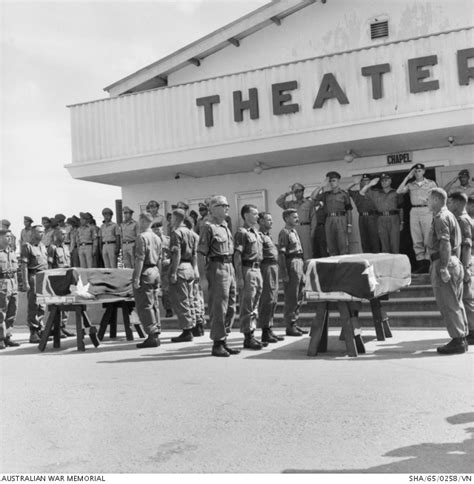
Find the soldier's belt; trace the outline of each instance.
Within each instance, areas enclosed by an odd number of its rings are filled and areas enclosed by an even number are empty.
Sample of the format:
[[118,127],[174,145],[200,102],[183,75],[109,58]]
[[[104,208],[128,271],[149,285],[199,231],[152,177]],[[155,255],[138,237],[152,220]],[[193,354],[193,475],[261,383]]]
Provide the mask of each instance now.
[[242,261],[242,265],[246,267],[255,268],[259,268],[260,266],[260,262],[254,261]]
[[91,242],[85,242],[83,243],[79,243],[79,246],[83,246],[92,245],[94,244]]
[[290,259],[289,260],[297,258],[299,259],[303,259],[303,253],[291,253],[286,255],[286,259]]
[[365,211],[360,213],[361,216],[367,216],[376,215],[379,213],[376,211],[373,210],[369,211]]
[[378,215],[386,216],[393,215],[397,215],[399,214],[399,210],[390,210],[388,211],[380,211],[379,210]]
[[110,244],[116,244],[116,241],[103,241],[102,243],[103,245]]
[[279,262],[275,259],[274,259],[267,258],[262,260],[261,265],[277,265],[278,263]]
[[186,259],[182,259],[181,258],[180,263],[192,263],[192,260]]
[[346,215],[346,211],[336,211],[334,212],[328,212],[328,216],[331,217],[342,216]]
[[310,225],[310,222],[300,222],[299,225],[303,226]]
[[123,245],[132,244],[136,243],[135,242],[134,240],[132,241],[123,241]]
[[212,256],[209,258],[212,262],[231,263],[232,263],[232,256],[230,255],[226,255],[222,256]]
[[155,267],[157,267],[157,264],[144,264],[143,267],[145,269]]
[[13,272],[7,272],[5,273],[0,273],[0,279],[9,279],[14,278],[15,273]]
[[414,208],[427,207],[427,205],[412,205],[412,208]]

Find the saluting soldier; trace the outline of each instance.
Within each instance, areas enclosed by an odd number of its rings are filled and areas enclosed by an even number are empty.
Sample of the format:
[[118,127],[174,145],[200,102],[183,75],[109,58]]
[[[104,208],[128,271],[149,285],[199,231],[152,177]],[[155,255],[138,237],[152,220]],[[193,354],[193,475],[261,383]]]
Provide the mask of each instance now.
[[121,247],[120,240],[120,229],[118,225],[112,221],[113,211],[109,208],[104,208],[102,211],[104,221],[100,228],[99,236],[100,246],[102,249],[102,256],[105,268],[117,268],[117,258]]
[[182,332],[179,336],[171,338],[171,342],[188,342],[193,341],[193,328],[195,324],[195,320],[193,302],[193,283],[197,269],[197,257],[196,248],[192,231],[184,224],[185,216],[185,210],[177,208],[172,211],[172,230],[170,238],[170,245],[171,261],[169,269],[170,295],[173,309],[177,316]]
[[139,222],[139,229],[140,233],[136,240],[135,260],[132,278],[135,303],[137,312],[144,329],[148,336],[143,342],[136,345],[139,348],[158,347],[160,344],[159,336],[161,329],[158,294],[160,281],[161,259],[161,240],[151,229],[151,225],[153,221],[153,217],[149,212],[140,213]]
[[134,211],[130,207],[126,206],[123,209],[123,221],[120,226],[121,231],[122,253],[123,264],[124,268],[134,268],[135,250],[135,242],[139,232],[138,223],[132,218]]
[[330,256],[348,254],[348,236],[352,231],[352,206],[349,195],[346,191],[341,189],[339,185],[341,176],[338,172],[332,171],[327,173],[326,181],[322,188],[318,191],[316,198],[317,202],[322,203],[325,208],[327,216],[325,224],[325,229],[327,248]]
[[26,243],[31,243],[33,230],[32,227],[33,222],[34,222],[32,218],[28,216],[24,216],[23,222],[24,224],[24,230],[23,228],[20,234],[20,246],[24,245]]
[[81,268],[91,268],[95,266],[94,261],[94,254],[96,253],[98,244],[97,233],[94,227],[90,225],[92,218],[89,213],[80,212],[80,225],[77,230],[76,237],[76,244],[78,248],[78,252]]
[[280,231],[278,240],[279,254],[279,267],[284,286],[284,319],[286,326],[286,336],[300,336],[308,331],[303,330],[297,324],[300,307],[303,301],[304,277],[303,266],[304,266],[302,245],[296,228],[299,223],[298,213],[296,209],[292,208],[283,211],[283,218],[285,222],[285,227]]
[[390,173],[383,173],[380,178],[382,188],[378,190],[371,190],[371,188],[377,184],[380,179],[376,177],[360,189],[360,195],[372,200],[378,212],[377,224],[378,236],[380,240],[382,252],[398,254],[400,245],[400,233],[403,228],[403,209],[398,207],[401,205],[402,199],[395,189],[391,187],[392,179]]
[[[444,188],[446,192],[450,195],[458,192],[466,194],[468,198],[474,195],[474,185],[470,184],[471,179],[469,170],[463,169],[449,182],[448,182]],[[459,182],[456,184],[454,183]]]
[[201,264],[206,266],[206,281],[202,278],[202,287],[209,286],[208,294],[209,294],[208,306],[211,328],[210,337],[213,341],[212,355],[218,357],[225,357],[241,352],[237,349],[231,348],[227,345],[226,335],[231,329],[235,314],[236,283],[234,267],[232,263],[234,248],[233,238],[226,222],[226,218],[230,207],[225,196],[213,196],[210,201],[210,207],[211,218],[201,229],[198,249],[199,257],[206,259]]
[[40,334],[44,328],[43,321],[45,310],[45,305],[37,303],[36,292],[36,274],[41,271],[48,269],[48,260],[47,249],[42,241],[44,237],[44,227],[40,225],[35,225],[33,229],[32,243],[27,243],[21,247],[21,253],[23,290],[27,291],[28,308],[27,313],[27,321],[30,331],[29,343],[39,343],[40,339]]
[[[358,222],[361,244],[363,253],[380,253],[380,243],[377,224],[378,215],[378,211],[374,202],[371,198],[360,194],[360,190],[370,182],[372,177],[367,174],[363,174],[359,181],[360,182],[355,182],[348,187],[348,191],[357,208],[359,215],[359,222]],[[355,185],[359,185],[359,190],[352,189]]]
[[474,220],[468,214],[466,210],[467,200],[467,195],[463,192],[454,191],[448,198],[448,208],[455,216],[461,231],[461,243],[460,260],[464,270],[463,287],[463,302],[466,314],[468,327],[467,342],[470,345],[474,344],[474,298],[472,282],[472,240],[474,232]]
[[433,214],[432,226],[429,237],[429,247],[431,262],[430,277],[436,301],[442,317],[447,326],[448,334],[452,339],[446,345],[436,348],[439,354],[458,354],[466,352],[468,348],[466,339],[467,327],[466,315],[462,300],[464,272],[459,258],[461,241],[461,231],[454,215],[446,207],[447,195],[443,189],[434,187],[428,197],[428,205]]
[[[300,183],[295,183],[291,186],[291,190],[279,196],[276,201],[277,205],[283,209],[293,208],[297,210],[299,218],[299,225],[296,229],[298,233],[303,249],[304,259],[312,258],[313,251],[312,247],[311,228],[311,221],[312,213],[316,205],[314,199],[312,198],[313,194],[310,198],[305,198],[304,193],[305,187]],[[289,195],[294,195],[295,199],[293,200],[285,200]],[[316,195],[317,190],[315,190],[313,195]]]
[[[412,207],[410,213],[410,230],[413,242],[413,246],[418,266],[413,272],[416,273],[428,273],[430,264],[428,247],[428,243],[432,220],[433,216],[428,207],[428,197],[431,190],[437,186],[435,181],[424,178],[425,167],[422,163],[418,163],[413,167],[397,189],[397,194],[404,194],[409,192]],[[415,180],[409,183],[407,182],[415,176]]]
[[16,237],[14,235],[10,229],[11,223],[8,219],[2,219],[0,223],[0,229],[6,230],[8,232],[7,236],[9,240],[9,246],[13,253],[16,253],[17,247]]
[[0,229],[0,350],[9,347],[18,347],[20,344],[12,339],[12,332],[17,313],[18,299],[17,269],[18,269],[16,256],[9,246],[9,241],[7,235],[8,231],[5,229]]
[[234,239],[235,244],[234,261],[237,287],[240,297],[240,310],[239,314],[240,330],[244,335],[244,348],[256,350],[262,349],[262,343],[255,338],[254,333],[256,327],[259,303],[262,291],[262,276],[260,270],[260,264],[263,259],[263,246],[260,232],[258,230],[258,210],[256,206],[251,204],[245,204],[241,210],[241,216],[244,221],[244,225],[240,227],[235,234]]
[[262,254],[263,258],[260,267],[262,278],[262,292],[259,305],[258,314],[258,325],[262,330],[262,342],[269,343],[274,343],[284,340],[284,337],[278,335],[273,332],[273,323],[274,315],[278,300],[279,279],[278,260],[278,250],[273,241],[270,231],[273,225],[273,220],[271,214],[267,212],[261,212],[258,216],[259,229],[262,240]]

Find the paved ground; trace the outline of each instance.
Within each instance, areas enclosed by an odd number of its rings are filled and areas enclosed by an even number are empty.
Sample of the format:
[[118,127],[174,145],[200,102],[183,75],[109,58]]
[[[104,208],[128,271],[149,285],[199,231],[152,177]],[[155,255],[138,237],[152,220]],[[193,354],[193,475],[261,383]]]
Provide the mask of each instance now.
[[[190,344],[171,344],[169,338],[177,332],[165,333],[162,346],[157,349],[138,350],[121,336],[114,341],[106,340],[96,350],[89,342],[85,354],[75,351],[73,338],[65,341],[61,350],[53,350],[50,343],[43,354],[30,344],[0,352],[1,385],[0,472],[133,472],[147,473],[176,472],[385,472],[394,473],[433,472],[474,472],[474,394],[473,389],[474,347],[469,354],[446,357],[437,356],[435,347],[446,340],[445,330],[394,330],[394,337],[386,342],[375,342],[373,332],[366,331],[367,354],[356,358],[346,358],[336,329],[330,331],[329,353],[315,358],[305,356],[309,338],[288,339],[259,352],[244,351],[241,355],[223,359],[209,357],[210,343],[206,336]],[[240,346],[243,338],[234,332],[230,337],[233,344]],[[21,341],[28,335],[18,334]]]

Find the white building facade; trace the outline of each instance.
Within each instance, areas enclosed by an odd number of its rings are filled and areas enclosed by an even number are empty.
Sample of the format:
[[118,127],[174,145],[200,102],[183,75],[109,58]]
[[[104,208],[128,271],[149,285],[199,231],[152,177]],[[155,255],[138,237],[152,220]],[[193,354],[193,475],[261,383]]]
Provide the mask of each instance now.
[[[150,198],[161,201],[165,212],[179,199],[194,205],[214,193],[227,195],[235,228],[241,204],[250,202],[274,214],[276,232],[283,224],[275,199],[298,180],[310,190],[324,181],[325,174],[332,169],[341,173],[343,186],[362,173],[393,172],[395,187],[414,163],[425,163],[429,174],[441,187],[462,168],[470,168],[473,174],[474,112],[474,25],[469,0],[433,1],[342,1],[281,0],[273,2],[106,88],[111,98],[70,106],[72,129],[72,162],[66,166],[74,178],[122,186],[123,203],[138,211]],[[352,236],[351,251],[359,251],[357,230]]]

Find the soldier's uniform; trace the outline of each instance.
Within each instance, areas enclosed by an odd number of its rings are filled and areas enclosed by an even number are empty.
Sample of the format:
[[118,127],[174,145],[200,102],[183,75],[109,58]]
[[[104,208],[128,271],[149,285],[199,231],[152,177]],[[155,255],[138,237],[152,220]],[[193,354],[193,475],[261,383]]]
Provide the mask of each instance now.
[[[45,231],[42,244],[43,243],[47,248],[53,243],[54,230],[56,230],[52,227],[48,227],[50,228],[45,229]],[[42,222],[46,220],[47,222],[48,220],[50,224],[53,220],[48,217],[42,217]]]
[[239,313],[240,331],[247,335],[253,332],[256,328],[259,303],[262,291],[262,276],[260,270],[260,264],[263,258],[263,252],[261,235],[258,229],[244,225],[238,229],[234,237],[235,251],[240,252],[241,256],[243,281],[244,285],[240,295],[240,309]]
[[[30,227],[22,229],[22,230],[20,234],[20,246],[21,246],[27,243],[31,243],[33,230],[31,226]],[[33,219],[32,218],[28,216],[24,216],[24,220],[28,221],[32,224],[33,223]]]
[[[205,317],[205,310],[204,295],[200,283],[199,278],[195,278],[193,282],[193,294],[192,301],[193,311],[193,315],[195,326],[193,332],[193,336],[200,336],[204,335]],[[196,255],[198,248],[199,240],[199,236],[196,232],[192,231],[193,241]]]
[[[124,268],[134,268],[135,252],[135,242],[139,232],[138,223],[131,218],[129,221],[123,221],[120,226],[121,232],[122,253],[122,257],[123,263]],[[129,210],[133,215],[133,211],[128,207],[124,207],[123,211]]]
[[[80,263],[80,268],[90,268],[94,267],[94,251],[93,253],[94,245],[97,240],[97,235],[96,228],[88,223],[86,225],[82,225],[77,228],[76,237],[76,244],[78,248],[78,252]],[[85,213],[80,213],[81,218],[84,218],[85,220],[89,220],[89,217],[84,217]]]
[[191,330],[195,324],[193,301],[194,296],[193,289],[193,284],[195,276],[193,261],[196,256],[196,248],[194,238],[191,231],[183,223],[172,231],[170,239],[170,251],[173,257],[177,256],[179,260],[179,264],[177,268],[177,283],[171,284],[169,290],[173,308],[177,316],[180,325],[183,331],[188,330],[189,340],[192,340]]
[[278,298],[279,279],[278,260],[278,250],[274,243],[270,233],[260,232],[262,240],[262,253],[263,259],[261,263],[260,268],[262,279],[262,291],[258,313],[258,325],[262,330],[273,327],[273,320]]
[[325,224],[327,217],[326,210],[324,206],[320,205],[314,207],[311,220],[312,242],[313,252],[312,254],[313,258],[320,258],[328,256],[326,237],[325,228]]
[[[349,195],[345,190],[338,188],[337,191],[325,191],[317,196],[316,201],[323,203],[327,217],[325,224],[325,229],[327,248],[330,256],[348,254],[347,212],[352,210],[352,206]],[[341,178],[337,172],[330,172],[326,175],[330,178]]]
[[[359,219],[358,224],[361,243],[363,253],[380,253],[380,243],[377,224],[378,214],[377,208],[373,200],[369,197],[361,195],[358,190],[349,190],[349,194],[355,204],[359,214]],[[370,176],[365,175],[361,178],[370,181]]]
[[135,306],[140,320],[146,333],[149,335],[159,334],[161,331],[158,294],[160,281],[160,275],[159,266],[161,258],[161,240],[150,228],[139,234],[136,240],[135,264],[139,261],[143,261],[143,268],[140,277],[140,287],[134,290]]
[[69,246],[71,257],[71,265],[74,267],[80,267],[80,263],[78,247],[77,236],[77,231],[79,224],[79,218],[74,215],[68,219],[67,218],[67,223],[66,227],[69,229],[65,240],[69,242]]
[[[459,259],[461,240],[461,231],[454,215],[444,206],[433,218],[428,243],[431,261],[430,276],[433,289],[437,304],[444,322],[446,323],[448,332],[451,338],[464,338],[466,335],[467,327],[466,316],[462,300],[463,288],[463,269]],[[443,282],[440,273],[440,240],[449,241],[451,246],[451,256],[447,268],[451,277],[448,282]]]
[[[407,184],[400,192],[405,193],[409,192],[412,208],[410,212],[410,230],[413,242],[413,247],[417,261],[429,261],[428,241],[433,217],[431,212],[428,207],[428,200],[429,192],[438,185],[435,182],[425,178],[420,182],[414,181]],[[416,164],[413,169],[425,169],[423,164]]]
[[[286,194],[283,194],[277,198],[276,202],[278,206],[285,210],[291,208],[297,210],[299,219],[299,225],[296,230],[297,230],[303,250],[304,259],[312,258],[313,252],[313,246],[311,236],[311,219],[313,211],[315,207],[315,201],[310,198],[304,198],[300,200],[286,200]],[[302,190],[306,189],[301,183],[295,183],[292,187],[293,191],[297,189]]]
[[[8,346],[18,346],[18,343],[11,341],[12,329],[16,318],[18,303],[18,298],[17,273],[18,267],[15,253],[8,247],[4,249],[0,249],[0,350]],[[6,231],[1,231],[2,235],[6,235]]]
[[285,227],[279,233],[278,243],[279,251],[284,255],[287,272],[289,277],[289,281],[284,283],[284,321],[286,325],[287,331],[293,329],[296,325],[300,307],[303,301],[304,293],[303,291],[304,287],[303,256],[302,247],[298,234],[296,230]]
[[171,300],[170,295],[169,269],[171,260],[170,257],[170,237],[166,235],[161,235],[162,249],[162,260],[161,283],[161,290],[162,304],[164,309],[166,313],[166,317],[173,317],[172,304]]
[[48,256],[46,247],[41,241],[36,245],[27,243],[21,247],[21,262],[26,265],[29,288],[27,292],[28,307],[27,314],[27,322],[31,333],[37,333],[43,330],[43,320],[45,312],[45,305],[37,303],[36,292],[36,274],[41,271],[48,269]]
[[220,225],[210,219],[201,229],[198,247],[198,252],[207,258],[206,273],[209,289],[208,307],[211,327],[210,338],[215,342],[226,340],[226,329],[231,330],[235,314],[236,290],[235,273],[232,261],[234,250],[234,245],[232,235],[225,220]]
[[11,224],[9,220],[4,219],[0,221],[0,230],[4,230],[8,231],[7,236],[9,240],[9,246],[13,253],[16,253],[17,247],[17,243],[16,238],[13,233],[8,229],[11,225]]
[[470,179],[470,172],[466,169],[464,169],[459,172],[458,177],[467,177],[468,181],[466,185],[462,185],[459,181],[458,184],[451,186],[448,192],[448,196],[454,193],[465,193],[468,198],[473,197],[474,195],[474,185],[471,184]]
[[[102,247],[102,256],[105,268],[117,268],[118,237],[120,237],[120,228],[116,223],[109,221],[110,222],[105,222],[101,225],[99,233],[100,242]],[[112,211],[109,209],[104,209],[101,214],[108,213],[112,215]]]

